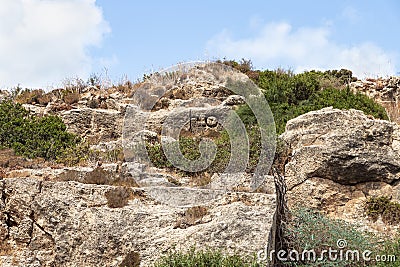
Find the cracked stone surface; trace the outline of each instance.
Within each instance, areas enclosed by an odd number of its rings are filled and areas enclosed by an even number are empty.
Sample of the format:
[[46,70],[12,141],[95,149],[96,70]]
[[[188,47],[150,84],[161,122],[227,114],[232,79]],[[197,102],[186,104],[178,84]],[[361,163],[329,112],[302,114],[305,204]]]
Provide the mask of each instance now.
[[285,167],[285,176],[288,187],[288,201],[289,207],[294,208],[302,206],[316,209],[326,213],[332,217],[341,219],[361,225],[366,229],[382,233],[396,232],[398,227],[386,225],[381,221],[374,222],[368,219],[364,210],[365,201],[370,196],[387,196],[396,201],[400,201],[399,181],[400,177],[400,130],[397,124],[382,120],[371,119],[362,112],[357,110],[341,110],[330,108],[326,108],[321,110],[310,112],[291,120],[287,124],[285,133],[280,136],[290,147],[291,154]]
[[[118,266],[132,251],[140,254],[141,266],[148,266],[169,249],[175,246],[184,249],[194,246],[224,248],[232,252],[236,250],[251,254],[264,247],[267,241],[275,208],[275,194],[225,192],[206,206],[207,214],[197,217],[194,223],[181,226],[185,211],[191,207],[172,207],[154,200],[150,195],[155,193],[154,188],[129,188],[130,194],[128,204],[120,208],[111,208],[106,193],[119,187],[104,185],[82,184],[74,181],[64,182],[44,181],[28,178],[9,178],[0,181],[0,237],[2,241],[0,248],[0,266]],[[175,188],[175,195],[180,195],[179,189]]]
[[281,136],[285,143],[289,144],[292,151],[290,162],[285,167],[285,174],[289,190],[312,177],[318,177],[328,179],[344,185],[352,185],[364,182],[375,182],[396,183],[400,178],[400,131],[398,125],[384,120],[369,119],[363,112],[356,110],[342,110],[326,108],[321,110],[310,112],[291,120],[287,124],[285,133]]
[[400,123],[400,77],[390,77],[385,79],[381,78],[375,79],[360,80],[350,83],[350,87],[353,92],[360,92],[364,94],[373,99],[384,107],[389,117],[393,122]]

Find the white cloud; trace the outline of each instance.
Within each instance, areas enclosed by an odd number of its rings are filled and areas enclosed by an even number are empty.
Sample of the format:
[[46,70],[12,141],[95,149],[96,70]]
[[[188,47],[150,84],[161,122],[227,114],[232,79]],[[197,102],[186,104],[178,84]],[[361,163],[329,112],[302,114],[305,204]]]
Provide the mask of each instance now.
[[215,56],[237,59],[245,58],[252,60],[256,67],[278,68],[276,67],[291,68],[298,72],[311,69],[321,70],[346,68],[352,70],[355,75],[362,78],[368,76],[386,76],[395,74],[395,67],[394,56],[384,51],[379,47],[369,42],[353,45],[340,44],[335,42],[330,39],[330,31],[328,26],[312,28],[300,28],[294,30],[290,24],[286,23],[269,23],[262,27],[254,37],[241,39],[233,39],[227,31],[225,30],[207,42],[207,50]]
[[88,48],[92,46],[99,46],[106,33],[110,32],[110,28],[104,19],[100,8],[95,4],[95,0],[0,0],[0,87],[10,87],[19,84],[30,87],[43,87],[60,82],[63,78],[76,76],[85,77],[90,73],[92,65],[95,61],[88,53]]

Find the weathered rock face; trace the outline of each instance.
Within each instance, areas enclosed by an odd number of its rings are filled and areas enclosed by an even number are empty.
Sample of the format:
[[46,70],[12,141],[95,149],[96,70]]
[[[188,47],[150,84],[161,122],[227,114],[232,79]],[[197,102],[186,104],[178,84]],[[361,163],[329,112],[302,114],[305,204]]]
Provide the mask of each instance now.
[[362,93],[373,99],[384,107],[390,119],[395,122],[400,123],[400,77],[391,77],[387,79],[370,79],[363,81],[358,81],[350,83],[350,87],[351,87],[353,91]]
[[68,130],[72,132],[82,136],[88,139],[93,143],[97,143],[101,141],[109,141],[117,139],[121,137],[122,133],[122,128],[124,116],[122,112],[114,110],[93,109],[89,108],[85,108],[81,109],[74,109],[67,111],[62,112],[60,115],[64,122],[68,126]]
[[[275,205],[275,195],[242,193],[222,193],[220,197],[214,200],[205,208],[196,208],[182,207],[174,207],[162,204],[150,197],[156,188],[127,188],[102,185],[91,185],[74,182],[54,182],[25,178],[5,179],[0,181],[0,266],[119,266],[140,255],[141,266],[148,266],[169,249],[175,246],[186,249],[192,246],[224,248],[232,252],[236,250],[246,253],[252,253],[263,248],[267,241]],[[180,194],[177,188],[175,196]],[[208,195],[207,189],[203,194]]]
[[400,133],[398,125],[387,121],[370,119],[360,111],[355,110],[345,111],[330,108],[326,108],[321,110],[305,114],[289,121],[286,127],[286,131],[281,138],[292,147],[292,160],[286,165],[285,172],[289,189],[312,177],[318,177],[328,179],[341,184],[350,185],[365,182],[381,181],[387,183],[393,183],[400,179]]
[[398,182],[400,178],[400,133],[398,125],[387,121],[370,119],[360,111],[354,110],[344,111],[330,108],[326,108],[321,110],[307,113],[288,122],[285,133],[280,137],[290,146],[291,152],[289,161],[285,167],[285,176],[289,190],[288,194],[289,206],[294,207],[303,206],[310,207],[327,212],[334,217],[366,225],[370,229],[380,231],[385,230],[382,224],[369,222],[366,217],[363,204],[368,196],[379,196],[383,195],[391,197],[395,200],[399,200]]

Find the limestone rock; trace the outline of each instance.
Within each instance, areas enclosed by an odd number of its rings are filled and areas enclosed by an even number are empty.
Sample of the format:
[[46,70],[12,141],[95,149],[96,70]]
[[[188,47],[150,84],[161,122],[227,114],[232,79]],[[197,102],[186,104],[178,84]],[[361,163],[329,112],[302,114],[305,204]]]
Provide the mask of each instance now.
[[[195,245],[202,247],[226,248],[228,252],[238,251],[251,254],[265,246],[275,208],[275,196],[266,194],[232,193],[221,193],[220,197],[214,200],[204,209],[205,214],[200,214],[190,225],[182,226],[182,219],[188,207],[174,207],[156,201],[150,196],[152,192],[137,188],[125,188],[102,185],[83,184],[75,182],[54,182],[25,178],[0,180],[0,238],[4,239],[2,247],[8,246],[9,250],[4,250],[0,256],[1,266],[90,266],[118,266],[134,255],[140,255],[141,266],[148,266],[169,249],[173,247],[185,249]],[[122,200],[109,198],[121,196],[109,193],[124,189],[127,193],[124,207],[114,208],[109,203]]]
[[245,102],[245,98],[243,96],[237,95],[231,95],[226,98],[226,99],[223,103],[223,105],[228,105],[228,106],[244,104]]
[[386,225],[381,221],[372,221],[368,218],[364,209],[365,202],[369,196],[386,196],[391,198],[395,201],[400,201],[400,192],[398,184],[400,173],[399,127],[397,124],[382,120],[370,119],[360,111],[354,110],[347,111],[329,108],[307,113],[288,122],[285,133],[280,136],[292,151],[285,166],[285,176],[287,183],[289,208],[307,207],[315,209],[327,214],[332,218],[341,219],[360,225],[362,229],[382,233],[395,233],[399,227]]
[[385,79],[381,78],[377,79],[358,80],[358,81],[350,83],[350,88],[355,92],[360,92],[364,94],[373,99],[384,107],[390,119],[395,122],[400,123],[400,77],[392,77]]
[[64,122],[68,126],[68,130],[75,133],[87,138],[94,143],[101,141],[109,141],[114,140],[118,138],[122,135],[122,127],[124,114],[118,111],[114,110],[95,109],[87,108],[80,109],[75,109],[67,111],[62,112],[60,115]]
[[400,134],[398,125],[387,121],[370,119],[360,111],[354,110],[345,111],[329,108],[307,113],[288,122],[285,133],[280,137],[292,148],[291,160],[284,168],[289,190],[312,177],[317,177],[331,180],[341,184],[350,185],[365,182],[379,182],[392,183],[400,179],[400,152],[399,148]]
[[290,208],[307,207],[323,212],[332,218],[344,220],[355,225],[361,230],[365,230],[373,232],[379,235],[386,234],[396,234],[400,227],[399,225],[391,225],[383,223],[381,219],[376,221],[369,219],[365,211],[365,203],[369,196],[386,196],[390,198],[394,201],[400,202],[400,193],[399,186],[392,186],[383,182],[370,182],[360,183],[356,185],[343,185],[336,183],[331,180],[315,177],[310,178],[300,185],[297,186],[288,192],[288,204]]

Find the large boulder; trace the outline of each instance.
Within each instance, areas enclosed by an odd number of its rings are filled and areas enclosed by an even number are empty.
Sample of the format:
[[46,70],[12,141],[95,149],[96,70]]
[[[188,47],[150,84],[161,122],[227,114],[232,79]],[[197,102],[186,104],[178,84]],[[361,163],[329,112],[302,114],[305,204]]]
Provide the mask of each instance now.
[[289,189],[294,187],[313,177],[328,179],[344,185],[352,185],[363,182],[379,182],[392,183],[400,179],[400,133],[398,125],[384,120],[376,120],[367,116],[362,112],[354,109],[346,111],[330,108],[326,108],[321,110],[308,113],[291,120],[287,124],[285,133],[280,137],[289,145],[292,152],[290,161],[285,167],[285,174]]
[[326,108],[321,110],[310,112],[287,122],[286,131],[280,137],[287,145],[290,151],[285,168],[285,176],[288,187],[288,202],[290,208],[307,207],[322,211],[334,218],[344,219],[349,222],[358,224],[369,230],[381,233],[396,232],[398,227],[387,225],[380,220],[373,222],[365,213],[365,203],[369,196],[386,196],[400,202],[400,189],[398,183],[400,176],[400,133],[398,125],[384,120],[375,120],[356,110],[341,110],[330,108]]

